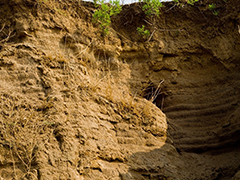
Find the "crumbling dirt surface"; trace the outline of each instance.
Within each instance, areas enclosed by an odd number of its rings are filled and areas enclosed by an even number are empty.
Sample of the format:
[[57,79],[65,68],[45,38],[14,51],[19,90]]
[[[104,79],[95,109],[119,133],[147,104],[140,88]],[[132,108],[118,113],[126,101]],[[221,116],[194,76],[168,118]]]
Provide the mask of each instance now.
[[[235,180],[240,179],[240,32],[240,4],[237,0],[220,1],[200,1],[193,6],[185,4],[181,7],[171,2],[165,3],[159,18],[148,18],[141,9],[142,3],[126,5],[118,16],[112,18],[113,22],[108,37],[102,36],[99,26],[92,23],[92,15],[95,9],[93,3],[87,2],[64,0],[6,0],[0,2],[0,169],[0,178],[5,180],[12,179],[69,180],[142,180],[147,179],[156,180],[165,179],[170,180],[231,179]],[[141,37],[135,30],[143,24],[152,32],[151,37]],[[215,3],[220,14],[216,16],[207,8],[210,3]]]

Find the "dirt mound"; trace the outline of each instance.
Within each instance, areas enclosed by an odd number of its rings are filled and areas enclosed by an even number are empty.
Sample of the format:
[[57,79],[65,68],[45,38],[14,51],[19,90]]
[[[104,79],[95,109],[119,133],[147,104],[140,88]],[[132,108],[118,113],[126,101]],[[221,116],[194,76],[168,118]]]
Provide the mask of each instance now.
[[[0,165],[0,178],[5,179],[95,179],[139,179],[239,179],[240,157],[239,141],[240,133],[240,78],[240,36],[239,32],[240,18],[239,3],[233,0],[223,1],[202,1],[193,6],[185,4],[182,8],[171,2],[165,3],[159,18],[153,19],[146,17],[139,3],[123,6],[123,10],[118,16],[113,18],[109,36],[103,37],[98,26],[92,23],[92,15],[95,9],[93,4],[88,2],[70,1],[11,0],[0,2],[0,19]],[[143,25],[153,34],[147,38],[139,35],[136,30]],[[216,3],[219,14],[215,17],[208,7],[208,3]]]

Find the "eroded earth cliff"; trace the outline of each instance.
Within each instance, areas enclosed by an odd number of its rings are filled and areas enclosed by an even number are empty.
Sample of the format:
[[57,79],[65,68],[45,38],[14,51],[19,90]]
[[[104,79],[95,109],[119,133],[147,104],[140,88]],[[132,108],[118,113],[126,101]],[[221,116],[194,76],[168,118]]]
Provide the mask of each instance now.
[[[102,36],[99,26],[92,23],[92,15],[95,10],[93,3],[68,0],[6,0],[0,2],[0,170],[0,177],[5,180],[9,179],[74,180],[101,180],[182,179],[240,179],[240,46],[240,2],[235,0],[201,1],[192,6],[187,4],[178,7],[171,2],[165,3],[159,18],[148,18],[141,9],[142,3],[125,5],[121,13],[112,19],[113,22],[108,36]],[[144,25],[152,32],[152,37],[148,38],[138,35],[136,29]],[[212,3],[216,3],[219,13],[216,17],[208,7]]]

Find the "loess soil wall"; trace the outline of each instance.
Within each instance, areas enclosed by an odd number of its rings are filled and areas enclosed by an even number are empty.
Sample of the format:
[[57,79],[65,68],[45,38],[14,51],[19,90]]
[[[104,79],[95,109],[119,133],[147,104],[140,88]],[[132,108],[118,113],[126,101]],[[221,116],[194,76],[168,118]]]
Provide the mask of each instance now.
[[[4,179],[77,180],[144,180],[175,179],[184,180],[199,179],[240,179],[240,10],[239,1],[231,0],[226,1],[202,0],[191,6],[186,3],[178,7],[172,2],[165,2],[158,18],[148,17],[143,13],[141,2],[123,6],[121,13],[113,18],[108,36],[103,36],[99,26],[91,21],[95,10],[94,3],[69,0],[7,0],[0,2],[0,71],[0,178]],[[143,25],[150,30],[151,36],[145,37],[138,34],[136,29]],[[216,3],[217,16],[213,14],[207,5]]]

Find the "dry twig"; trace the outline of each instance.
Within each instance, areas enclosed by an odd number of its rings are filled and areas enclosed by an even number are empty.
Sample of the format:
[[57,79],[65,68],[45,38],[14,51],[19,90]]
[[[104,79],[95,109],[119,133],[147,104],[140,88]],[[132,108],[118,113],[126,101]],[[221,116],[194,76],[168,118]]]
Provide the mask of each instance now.
[[1,27],[0,32],[2,32],[5,27],[5,23],[2,28]]
[[0,41],[0,43],[3,43],[8,41],[8,40],[16,35],[16,34],[15,32],[12,36],[13,30],[9,30],[8,34],[6,38]]
[[149,42],[151,39],[156,30],[155,28],[154,30],[151,34],[147,42]]

